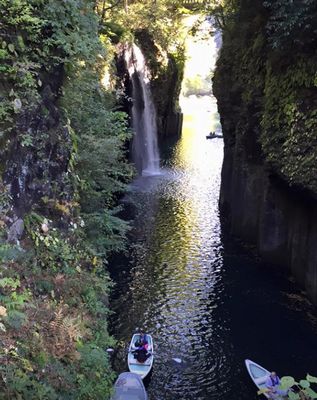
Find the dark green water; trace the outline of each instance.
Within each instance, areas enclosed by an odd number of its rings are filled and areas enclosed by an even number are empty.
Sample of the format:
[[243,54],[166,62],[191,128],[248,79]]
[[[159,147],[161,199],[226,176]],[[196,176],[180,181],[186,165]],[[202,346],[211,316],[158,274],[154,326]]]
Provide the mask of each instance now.
[[[255,387],[248,376],[244,366],[244,359],[249,358],[269,369],[275,369],[280,376],[292,375],[299,379],[303,378],[307,372],[317,376],[317,327],[315,311],[292,283],[269,266],[262,265],[250,254],[242,250],[221,227],[218,206],[220,175],[223,152],[223,141],[218,139],[206,141],[205,136],[208,132],[206,121],[216,116],[214,108],[207,113],[199,107],[200,101],[196,100],[194,116],[186,116],[182,138],[173,147],[166,148],[160,176],[139,178],[132,185],[124,200],[127,211],[127,218],[134,218],[128,254],[117,258],[111,265],[111,276],[116,284],[112,296],[112,331],[123,347],[127,347],[132,333],[139,327],[154,335],[156,357],[153,371],[146,384],[150,400],[217,400],[246,400],[258,398]],[[118,373],[127,370],[126,355],[123,350],[118,353],[115,365]],[[177,363],[172,358],[180,358],[183,362]]]

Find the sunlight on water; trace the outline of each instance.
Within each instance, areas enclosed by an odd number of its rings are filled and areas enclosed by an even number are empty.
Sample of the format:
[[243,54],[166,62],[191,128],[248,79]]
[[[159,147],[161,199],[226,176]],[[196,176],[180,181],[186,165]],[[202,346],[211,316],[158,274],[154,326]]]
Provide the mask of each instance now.
[[[165,383],[165,393],[161,399],[177,399],[179,389],[183,394],[187,388],[197,395],[196,399],[206,398],[198,393],[210,388],[215,378],[211,372],[221,365],[225,368],[224,361],[226,357],[220,345],[222,335],[226,326],[225,321],[217,320],[217,330],[211,321],[211,317],[218,306],[217,302],[222,288],[220,271],[221,267],[220,251],[221,247],[218,211],[218,201],[223,148],[222,139],[207,140],[206,135],[220,123],[215,100],[212,96],[191,96],[181,100],[184,116],[182,137],[176,145],[172,156],[163,163],[164,174],[159,177],[139,177],[130,188],[130,193],[125,201],[130,204],[134,204],[136,215],[134,223],[132,250],[128,283],[125,292],[121,294],[119,301],[130,306],[125,310],[121,310],[120,320],[117,327],[122,335],[127,339],[131,333],[131,328],[142,327],[152,333],[157,339],[156,347],[158,354],[156,358],[157,373],[151,385],[155,391],[162,380],[167,380],[165,368],[170,371],[169,381]],[[182,360],[179,366],[188,370],[186,374],[174,376],[173,360]],[[213,348],[219,343],[218,355],[211,360],[204,349]],[[197,384],[195,380],[199,382],[203,373],[205,382]],[[174,379],[179,380],[179,385],[175,385]],[[170,361],[165,365],[166,355]],[[159,370],[161,364],[162,374]]]

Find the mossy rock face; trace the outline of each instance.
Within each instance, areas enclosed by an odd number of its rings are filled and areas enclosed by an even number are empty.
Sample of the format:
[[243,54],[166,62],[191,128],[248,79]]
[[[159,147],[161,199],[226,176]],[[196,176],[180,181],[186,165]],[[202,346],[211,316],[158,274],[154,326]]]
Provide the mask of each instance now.
[[[276,3],[259,1],[253,2],[245,1],[236,9],[236,16],[225,29],[223,37],[223,44],[214,79],[214,91],[217,98],[227,146],[235,146],[236,151],[243,153],[245,158],[255,164],[265,162],[272,172],[278,175],[290,185],[306,189],[317,195],[317,83],[316,79],[317,59],[316,53],[317,41],[317,34],[312,28],[313,24],[312,19],[317,17],[317,8],[315,3],[298,6],[285,5],[283,17],[278,20],[275,16],[281,11]],[[305,19],[308,26],[299,33],[299,26]]]
[[220,198],[221,217],[231,233],[256,246],[258,252],[265,261],[292,274],[313,303],[317,303],[316,257],[317,223],[317,162],[316,120],[317,106],[316,56],[317,40],[316,27],[317,3],[309,0],[303,4],[281,1],[244,0],[236,3],[236,8],[226,22],[223,34],[223,44],[213,80],[213,87],[218,103],[225,143]]
[[[57,103],[57,96],[54,79],[55,75],[47,77],[48,83],[44,82],[40,100],[34,107],[18,114],[15,123],[15,127],[12,131],[10,142],[6,144],[4,181],[11,185],[11,192],[17,214],[22,215],[30,209],[33,204],[38,202],[45,196],[54,198],[63,191],[67,191],[65,179],[72,147],[71,135],[67,127],[63,125]],[[56,85],[58,93],[60,85]]]

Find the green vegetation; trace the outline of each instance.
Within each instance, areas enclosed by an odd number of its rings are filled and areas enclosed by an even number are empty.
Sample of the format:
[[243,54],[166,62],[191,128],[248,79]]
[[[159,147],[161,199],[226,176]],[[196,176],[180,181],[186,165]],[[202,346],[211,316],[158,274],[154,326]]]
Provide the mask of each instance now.
[[211,77],[203,77],[200,75],[196,75],[196,76],[188,78],[184,80],[184,87],[183,91],[185,96],[195,95],[199,96],[200,95],[210,95],[212,91],[211,82]]
[[[303,379],[298,382],[296,382],[294,378],[290,376],[285,376],[281,378],[281,383],[279,387],[280,390],[288,391],[288,395],[285,397],[291,400],[310,400],[317,399],[317,393],[311,388],[311,384],[317,384],[317,378],[308,374],[307,373],[306,379]],[[258,391],[258,395],[269,392],[268,391],[267,387]]]
[[[115,198],[131,175],[131,170],[125,159],[124,144],[129,136],[125,114],[114,110],[114,96],[101,85],[101,76],[112,60],[112,47],[109,39],[99,35],[99,20],[90,1],[75,1],[61,2],[49,1],[1,0],[0,5],[3,17],[1,23],[1,117],[1,151],[5,183],[1,180],[0,227],[1,240],[0,293],[0,386],[0,399],[97,399],[109,397],[114,374],[111,370],[105,349],[115,343],[107,331],[109,280],[105,269],[106,257],[110,251],[122,248],[126,224],[115,216]],[[20,244],[6,244],[6,231],[15,217],[16,206],[23,215],[25,231]],[[13,174],[26,174],[25,183],[13,188]]]
[[[286,1],[231,1],[227,0],[224,7],[217,8],[217,19],[223,30],[223,46],[214,81],[214,87],[221,113],[226,121],[226,128],[231,139],[241,150],[247,148],[248,157],[257,163],[263,155],[268,166],[290,184],[304,188],[316,193],[317,189],[316,170],[317,161],[316,142],[317,121],[316,72],[317,61],[315,49],[317,41],[316,29],[317,3],[311,0],[304,1],[299,4]],[[261,148],[261,154],[256,150]]]
[[[109,9],[108,14],[111,20],[116,21],[117,26],[126,27],[124,36],[128,38],[134,36],[135,32],[143,31],[147,31],[149,35],[155,42],[159,46],[164,50],[171,49],[178,46],[179,42],[178,34],[182,28],[181,22],[184,14],[190,12],[182,6],[183,1],[167,0],[162,0],[159,2],[154,2],[151,0],[146,0],[142,1],[125,1],[125,7],[116,8],[116,7]],[[100,2],[104,4],[106,2]]]
[[115,105],[112,96],[104,90],[100,82],[98,71],[93,70],[97,64],[92,67],[86,67],[69,72],[70,79],[65,83],[61,105],[65,111],[70,121],[76,145],[76,151],[74,155],[75,171],[78,175],[77,187],[81,209],[81,215],[85,224],[84,229],[90,244],[100,256],[106,257],[110,251],[122,249],[127,224],[114,215],[120,210],[115,207],[116,194],[124,189],[124,183],[132,176],[132,171],[125,158],[124,145],[130,135],[127,129],[127,116],[124,112],[113,111]]

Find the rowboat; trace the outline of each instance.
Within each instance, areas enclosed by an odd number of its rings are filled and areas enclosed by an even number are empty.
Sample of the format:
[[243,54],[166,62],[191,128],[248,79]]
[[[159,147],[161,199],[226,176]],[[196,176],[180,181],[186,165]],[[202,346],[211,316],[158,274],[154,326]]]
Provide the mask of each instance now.
[[[248,371],[251,378],[255,384],[260,390],[262,389],[266,389],[266,381],[267,379],[270,375],[270,371],[267,370],[261,366],[252,361],[247,359],[245,362]],[[285,393],[285,395],[275,393],[274,397],[272,397],[268,394],[266,393],[262,393],[266,398],[270,399],[274,398],[276,400],[280,400],[287,399],[288,397]]]
[[223,135],[216,134],[215,132],[212,132],[208,135],[206,135],[206,139],[222,138],[223,138]]
[[120,374],[114,386],[114,393],[110,400],[126,400],[130,399],[139,400],[148,400],[147,394],[141,378],[140,376],[129,372],[125,372]]
[[135,358],[133,352],[138,348],[134,345],[140,340],[140,334],[134,334],[131,340],[128,353],[128,365],[130,372],[139,375],[143,379],[148,375],[152,367],[154,359],[153,352],[153,340],[151,335],[147,334],[146,339],[148,343],[148,348],[147,350],[150,355],[145,362],[141,363]]
[[[246,359],[245,361],[246,367],[251,378],[255,384],[259,389],[260,390],[266,388],[266,384],[265,386],[266,381],[270,374],[270,371],[267,370],[254,362],[250,360]],[[270,398],[268,397],[270,396],[265,393],[262,394],[267,398]]]

